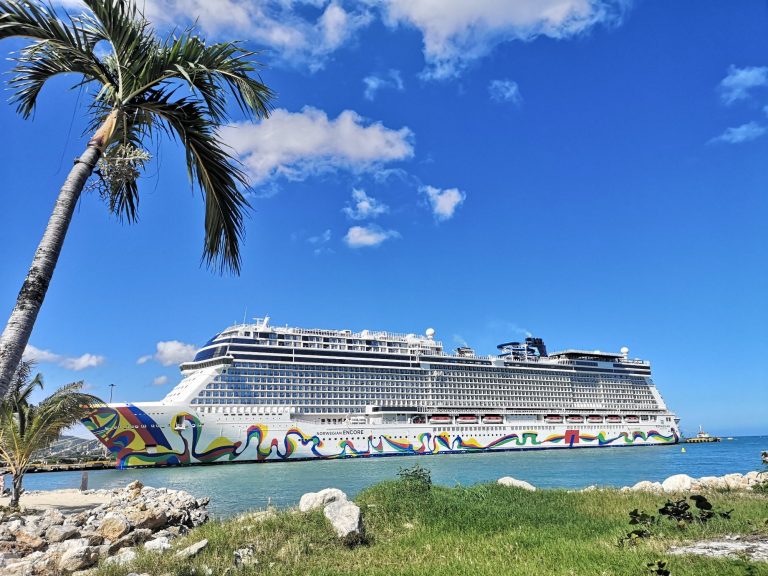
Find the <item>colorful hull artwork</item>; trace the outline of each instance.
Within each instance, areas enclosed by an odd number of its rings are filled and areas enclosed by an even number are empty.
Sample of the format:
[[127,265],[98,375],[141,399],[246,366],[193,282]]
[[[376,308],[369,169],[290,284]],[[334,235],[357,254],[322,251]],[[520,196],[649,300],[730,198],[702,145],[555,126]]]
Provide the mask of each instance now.
[[162,425],[137,406],[131,404],[123,406],[104,406],[97,409],[82,422],[115,456],[118,468],[202,464],[242,461],[329,459],[399,455],[416,455],[533,449],[625,446],[678,443],[679,438],[675,430],[667,436],[654,429],[618,431],[612,434],[597,430],[566,429],[552,433],[532,430],[507,434],[501,426],[497,434],[450,433],[425,430],[428,426],[401,428],[385,426],[359,427],[350,438],[343,435],[325,436],[307,431],[286,421],[269,425],[260,423],[245,426],[232,424],[229,428],[243,429],[242,437],[233,440],[225,434],[211,435],[197,416],[184,410],[172,413],[172,418],[163,417],[164,421],[175,424]]

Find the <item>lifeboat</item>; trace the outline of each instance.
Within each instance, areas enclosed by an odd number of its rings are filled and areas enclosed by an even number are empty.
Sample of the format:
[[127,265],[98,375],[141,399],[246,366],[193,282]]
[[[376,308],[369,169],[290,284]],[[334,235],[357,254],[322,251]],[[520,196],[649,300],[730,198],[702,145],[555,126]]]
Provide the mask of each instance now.
[[640,420],[638,416],[634,415],[628,415],[624,417],[625,422],[630,423],[638,423]]
[[583,423],[584,421],[584,417],[580,415],[571,415],[567,416],[566,421],[569,423]]
[[412,423],[415,424],[425,424],[426,422],[426,417],[422,415],[418,415],[420,416],[414,416],[412,419]]
[[548,423],[562,423],[563,421],[563,416],[559,415],[547,415],[544,420]]
[[452,423],[452,418],[447,415],[433,415],[429,417],[429,422],[432,424],[448,424]]
[[483,424],[502,424],[503,422],[503,417],[499,415],[485,415],[487,416],[483,416],[482,421]]
[[460,415],[457,419],[457,423],[460,424],[476,424],[478,421],[478,417],[475,415]]
[[599,415],[589,415],[587,418],[587,422],[592,423],[602,423],[603,421],[603,417]]
[[616,415],[610,415],[606,417],[606,422],[611,423],[620,423],[622,420],[620,416]]

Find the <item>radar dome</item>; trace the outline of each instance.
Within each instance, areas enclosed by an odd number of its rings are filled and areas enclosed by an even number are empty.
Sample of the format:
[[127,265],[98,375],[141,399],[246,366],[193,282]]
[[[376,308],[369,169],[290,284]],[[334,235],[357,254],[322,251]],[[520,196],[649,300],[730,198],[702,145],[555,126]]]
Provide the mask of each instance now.
[[629,352],[629,348],[625,346],[621,348],[620,351],[624,356],[627,356]]
[[425,333],[428,338],[433,338],[435,334],[435,329],[431,328],[428,328]]

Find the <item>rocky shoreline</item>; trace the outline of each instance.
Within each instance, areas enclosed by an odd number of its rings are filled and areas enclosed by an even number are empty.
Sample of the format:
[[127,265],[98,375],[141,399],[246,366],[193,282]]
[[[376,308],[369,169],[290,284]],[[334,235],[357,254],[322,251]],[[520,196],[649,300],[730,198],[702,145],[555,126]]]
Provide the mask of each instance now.
[[82,573],[100,562],[124,564],[136,558],[138,548],[160,552],[169,548],[171,540],[208,521],[207,498],[197,499],[187,492],[162,488],[145,487],[136,480],[123,489],[90,491],[92,495],[105,498],[107,502],[83,511],[65,514],[55,508],[34,511],[4,512],[0,518],[0,573],[10,576]]
[[[40,510],[24,510],[17,512],[0,512],[0,573],[10,576],[46,576],[56,574],[86,575],[99,563],[123,565],[135,560],[139,549],[160,554],[170,549],[172,540],[208,521],[208,498],[198,499],[184,491],[144,486],[135,480],[123,489],[85,491],[82,499],[101,503],[78,509],[62,501],[58,506]],[[350,547],[366,541],[362,510],[339,489],[329,488],[303,495],[294,514],[321,510],[338,538]],[[648,492],[660,494],[681,494],[713,490],[750,491],[758,484],[768,481],[768,472],[754,472],[695,478],[682,474],[672,476],[661,482],[641,481],[632,486],[619,487],[618,492]],[[682,548],[671,553],[702,553],[713,556],[756,551],[754,559],[765,560],[767,542],[753,541],[696,543],[690,549]],[[174,553],[179,559],[190,558],[205,548],[209,542],[203,539]],[[255,563],[253,550],[244,548],[234,551],[234,567]],[[505,476],[496,483],[533,492],[537,488],[528,482]],[[260,521],[277,515],[274,509],[244,514],[241,519]],[[30,500],[45,495],[50,502],[57,492],[30,494]],[[589,486],[581,492],[618,489]]]

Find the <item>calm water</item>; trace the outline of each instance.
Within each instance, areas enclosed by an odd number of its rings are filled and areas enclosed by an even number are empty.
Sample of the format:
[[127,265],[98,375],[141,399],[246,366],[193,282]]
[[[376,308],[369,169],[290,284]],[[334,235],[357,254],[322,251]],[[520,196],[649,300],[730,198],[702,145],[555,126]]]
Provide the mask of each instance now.
[[[288,506],[297,503],[303,493],[329,487],[340,488],[352,497],[364,488],[380,481],[395,478],[399,470],[417,463],[431,471],[434,482],[450,486],[492,481],[507,475],[528,481],[539,487],[579,488],[591,485],[620,486],[631,485],[641,480],[659,481],[673,474],[685,473],[695,477],[761,469],[760,452],[768,449],[768,437],[739,437],[716,444],[685,444],[686,453],[681,452],[681,445],[645,447],[539,451],[353,459],[330,461],[287,462],[180,468],[93,471],[89,473],[90,488],[120,488],[136,478],[146,485],[183,489],[199,497],[211,496],[210,510],[217,515],[224,516],[267,505]],[[79,487],[81,472],[31,474],[25,477],[25,488],[31,490]]]

